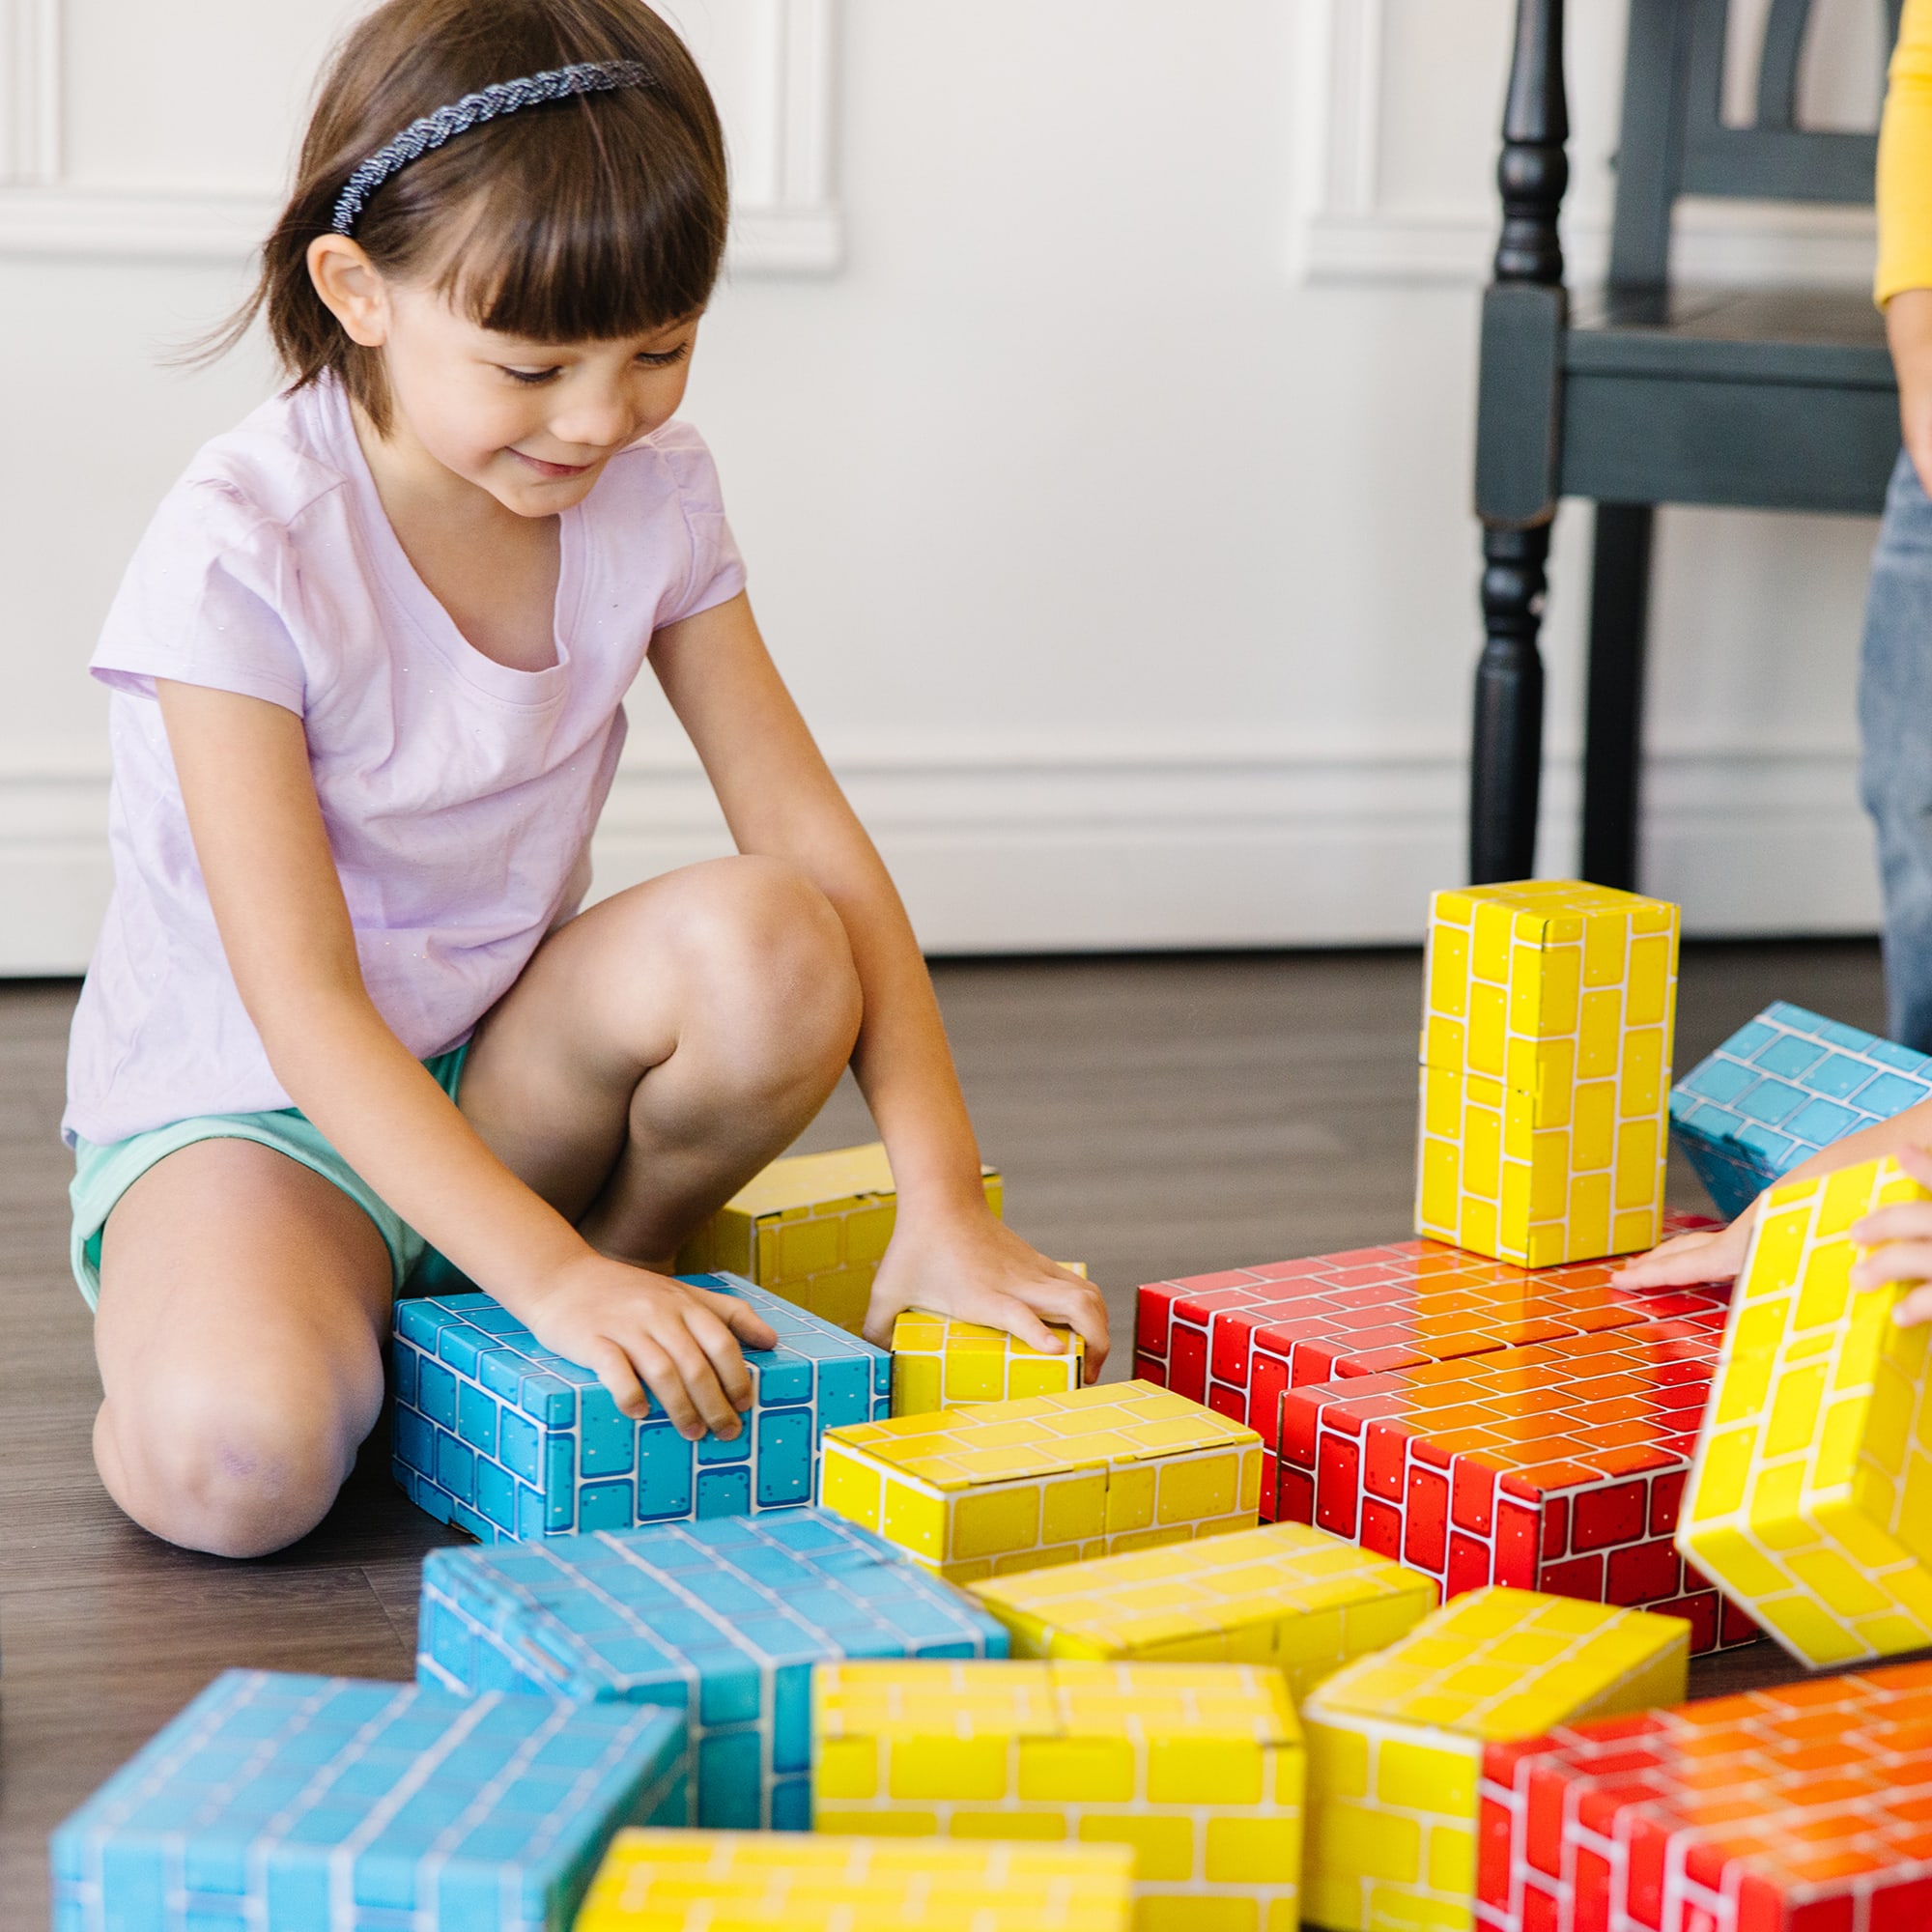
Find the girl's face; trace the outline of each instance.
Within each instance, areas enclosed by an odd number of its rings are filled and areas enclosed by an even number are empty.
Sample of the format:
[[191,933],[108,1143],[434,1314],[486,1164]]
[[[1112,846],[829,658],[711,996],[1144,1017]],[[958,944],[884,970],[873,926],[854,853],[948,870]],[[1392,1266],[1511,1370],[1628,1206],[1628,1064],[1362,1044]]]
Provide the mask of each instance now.
[[384,280],[354,243],[327,237],[311,247],[311,270],[319,292],[355,341],[383,351],[393,412],[388,442],[406,457],[426,457],[449,475],[478,487],[519,517],[544,518],[579,503],[589,494],[610,457],[672,417],[683,398],[699,318],[695,314],[636,338],[562,345],[532,343],[481,327],[432,289]]

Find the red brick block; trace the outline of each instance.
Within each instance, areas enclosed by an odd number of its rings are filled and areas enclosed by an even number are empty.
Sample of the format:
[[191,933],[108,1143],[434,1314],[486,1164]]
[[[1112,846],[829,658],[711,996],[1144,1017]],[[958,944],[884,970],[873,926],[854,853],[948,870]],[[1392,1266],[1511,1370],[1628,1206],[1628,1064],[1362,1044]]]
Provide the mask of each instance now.
[[[1254,1427],[1272,1457],[1282,1394],[1292,1387],[1375,1375],[1708,1311],[1724,1305],[1720,1292],[1696,1290],[1643,1293],[1615,1286],[1616,1263],[1589,1262],[1537,1269],[1516,1267],[1426,1239],[1147,1285],[1138,1291],[1135,1373]],[[1717,1224],[1696,1216],[1674,1215],[1666,1223],[1667,1234]],[[1270,1515],[1275,1485],[1272,1463],[1264,1472],[1263,1515]]]
[[1558,1729],[1544,1738],[1487,1748],[1481,1791],[1476,1921],[1487,1932],[1925,1932],[1932,1924],[1932,1665],[1921,1662]]
[[1691,1622],[1696,1653],[1755,1639],[1755,1627],[1721,1605],[1712,1584],[1679,1559],[1670,1539],[1724,1321],[1721,1307],[1706,1307],[1678,1319],[1606,1329],[1548,1343],[1286,1390],[1272,1436],[1280,1448],[1275,1513],[1341,1534],[1435,1577],[1446,1599],[1492,1582],[1681,1616]]

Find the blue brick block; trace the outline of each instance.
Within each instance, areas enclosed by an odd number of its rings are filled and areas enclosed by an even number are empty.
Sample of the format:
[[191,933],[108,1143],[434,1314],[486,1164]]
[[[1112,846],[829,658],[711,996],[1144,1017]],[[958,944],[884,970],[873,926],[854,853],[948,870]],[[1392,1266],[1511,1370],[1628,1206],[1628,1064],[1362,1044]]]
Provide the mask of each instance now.
[[554,1932],[568,1924],[612,1834],[626,1823],[680,1824],[689,1808],[686,1721],[676,1709],[491,1692],[471,1698],[419,1686],[233,1670],[219,1677],[52,1834],[53,1922],[59,1932]]
[[[1741,1212],[1763,1188],[1826,1146],[1932,1097],[1932,1059],[1782,1001],[1770,1007],[1688,1074],[1671,1094],[1671,1132],[1726,1218]],[[415,1446],[398,1439],[398,1458],[408,1462]]]
[[419,1681],[468,1694],[493,1686],[568,1698],[668,1705],[688,1723],[688,1823],[713,1828],[808,1829],[806,1776],[810,1764],[810,1670],[815,1663],[850,1658],[1005,1657],[1006,1630],[969,1598],[928,1574],[885,1540],[814,1507],[492,1548],[438,1549],[424,1561],[417,1663]]
[[622,1415],[591,1372],[549,1352],[500,1304],[475,1292],[406,1299],[396,1304],[391,1352],[395,1392],[392,1463],[397,1481],[418,1506],[490,1543],[804,1507],[814,1492],[820,1437],[828,1427],[883,1418],[890,1412],[891,1355],[734,1275],[686,1278],[749,1301],[779,1334],[774,1350],[746,1351],[755,1398],[739,1437],[686,1442],[656,1408],[642,1424]]

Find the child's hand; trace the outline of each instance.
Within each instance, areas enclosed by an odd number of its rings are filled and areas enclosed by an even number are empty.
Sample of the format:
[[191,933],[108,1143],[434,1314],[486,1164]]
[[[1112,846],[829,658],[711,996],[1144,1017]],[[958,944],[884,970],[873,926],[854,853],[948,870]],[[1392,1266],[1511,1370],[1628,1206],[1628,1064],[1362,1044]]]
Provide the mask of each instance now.
[[1758,1210],[1755,1201],[1725,1229],[1693,1231],[1673,1237],[1623,1266],[1614,1277],[1620,1286],[1638,1290],[1733,1282],[1742,1267]]
[[985,1208],[946,1219],[917,1218],[901,1207],[895,1235],[875,1279],[864,1333],[875,1346],[890,1348],[895,1317],[904,1309],[916,1308],[1004,1330],[1047,1354],[1064,1353],[1063,1340],[1045,1325],[1048,1320],[1069,1326],[1086,1341],[1085,1378],[1095,1380],[1108,1353],[1109,1332],[1105,1303],[1097,1287],[1045,1260]]
[[640,1421],[651,1412],[646,1387],[682,1436],[696,1440],[709,1432],[730,1440],[738,1435],[754,1391],[741,1350],[774,1348],[777,1335],[743,1299],[706,1292],[601,1255],[587,1252],[554,1274],[532,1303],[517,1310],[545,1348],[596,1372],[622,1413]]
[[[1867,1291],[1897,1283],[1918,1284],[1898,1302],[1891,1319],[1901,1327],[1932,1322],[1932,1202],[1917,1201],[1883,1207],[1853,1224],[1852,1238],[1867,1251],[1855,1264],[1850,1277],[1853,1288]],[[1894,1157],[1905,1172],[1925,1186],[1932,1187],[1932,1150],[1910,1146],[1894,1149]]]

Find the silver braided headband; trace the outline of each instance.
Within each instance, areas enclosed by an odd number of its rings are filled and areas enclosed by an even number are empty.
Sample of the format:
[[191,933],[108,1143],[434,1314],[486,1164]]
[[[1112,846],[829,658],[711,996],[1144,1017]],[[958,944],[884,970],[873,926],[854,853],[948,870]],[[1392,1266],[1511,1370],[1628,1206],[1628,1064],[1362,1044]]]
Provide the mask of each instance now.
[[401,168],[477,125],[532,105],[579,95],[650,86],[654,79],[648,68],[633,60],[576,64],[488,86],[417,120],[355,167],[335,204],[332,220],[333,232],[349,235],[371,194]]

